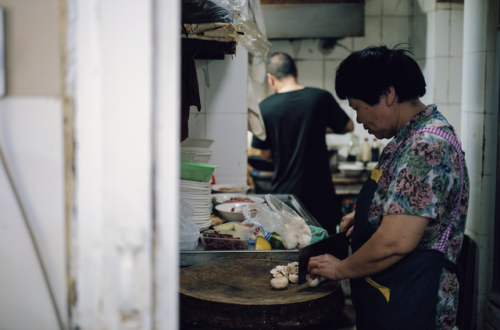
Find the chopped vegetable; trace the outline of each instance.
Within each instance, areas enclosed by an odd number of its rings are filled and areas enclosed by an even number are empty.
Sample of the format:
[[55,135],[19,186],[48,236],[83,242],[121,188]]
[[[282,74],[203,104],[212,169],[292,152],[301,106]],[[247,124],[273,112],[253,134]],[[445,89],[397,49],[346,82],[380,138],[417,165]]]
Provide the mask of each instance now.
[[271,250],[271,246],[269,242],[265,239],[262,237],[257,237],[256,240],[255,246],[255,250]]
[[274,232],[273,232],[271,237],[269,241],[273,250],[281,250],[285,249],[283,245],[283,238],[278,233]]

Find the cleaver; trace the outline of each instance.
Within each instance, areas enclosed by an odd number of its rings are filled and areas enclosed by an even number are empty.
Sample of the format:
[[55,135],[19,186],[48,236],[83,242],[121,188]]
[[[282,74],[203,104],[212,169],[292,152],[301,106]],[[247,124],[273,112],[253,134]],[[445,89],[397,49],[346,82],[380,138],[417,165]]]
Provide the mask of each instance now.
[[310,258],[313,257],[325,254],[330,254],[335,257],[341,260],[347,258],[348,254],[349,243],[349,239],[346,235],[348,230],[344,230],[346,231],[341,232],[315,243],[303,248],[299,249],[299,275],[298,284],[302,284],[306,282],[307,266]]

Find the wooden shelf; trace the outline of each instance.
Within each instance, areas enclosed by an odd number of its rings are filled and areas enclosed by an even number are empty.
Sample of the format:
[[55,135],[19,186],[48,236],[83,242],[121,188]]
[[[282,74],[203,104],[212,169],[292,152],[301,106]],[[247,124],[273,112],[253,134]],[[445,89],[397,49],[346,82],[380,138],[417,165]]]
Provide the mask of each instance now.
[[182,38],[182,52],[187,53],[193,54],[193,59],[224,59],[226,55],[232,55],[236,54],[236,42],[223,42],[202,40],[196,39],[192,39]]

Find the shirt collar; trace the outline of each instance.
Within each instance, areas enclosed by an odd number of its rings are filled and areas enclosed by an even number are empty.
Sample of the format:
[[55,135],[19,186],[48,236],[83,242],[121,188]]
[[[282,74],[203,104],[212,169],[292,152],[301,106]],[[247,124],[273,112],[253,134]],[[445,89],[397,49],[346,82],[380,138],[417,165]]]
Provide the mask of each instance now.
[[390,156],[399,146],[402,143],[417,130],[426,125],[425,124],[426,118],[430,116],[433,112],[437,110],[437,106],[435,104],[431,104],[411,118],[400,130],[395,136],[387,145],[384,149],[382,153],[383,156]]

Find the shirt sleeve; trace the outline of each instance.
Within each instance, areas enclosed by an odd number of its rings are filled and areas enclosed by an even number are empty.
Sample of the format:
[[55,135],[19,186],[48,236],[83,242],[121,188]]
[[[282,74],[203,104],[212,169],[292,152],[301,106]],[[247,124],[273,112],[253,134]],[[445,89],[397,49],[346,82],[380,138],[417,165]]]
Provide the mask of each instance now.
[[415,215],[437,220],[442,219],[445,212],[453,212],[455,198],[449,198],[458,194],[460,178],[460,166],[455,148],[447,141],[435,135],[425,133],[416,137],[403,149],[398,157],[397,165],[385,172],[380,182],[380,186],[388,190],[388,198],[382,213],[386,215],[395,214],[402,214]]
[[326,99],[326,103],[327,123],[327,127],[329,127],[336,133],[343,132],[350,118],[340,106],[335,99],[331,93],[327,93]]

